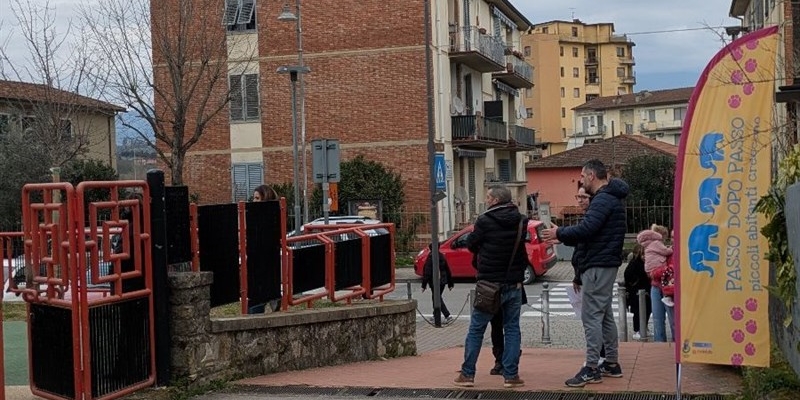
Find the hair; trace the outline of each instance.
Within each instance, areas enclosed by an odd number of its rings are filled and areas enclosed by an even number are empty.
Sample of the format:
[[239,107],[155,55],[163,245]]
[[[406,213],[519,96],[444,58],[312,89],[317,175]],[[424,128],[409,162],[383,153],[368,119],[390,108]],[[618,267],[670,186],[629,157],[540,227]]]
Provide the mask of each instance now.
[[585,163],[583,168],[593,172],[597,179],[603,180],[608,178],[607,169],[605,165],[598,159],[591,159]]
[[632,253],[634,257],[641,258],[645,257],[644,256],[644,248],[641,244],[637,243],[635,243],[632,249]]
[[663,240],[667,240],[669,237],[669,230],[664,226],[656,224],[652,224],[650,228],[652,230],[660,234],[661,235]]
[[507,203],[512,200],[511,195],[511,191],[504,185],[493,185],[488,188],[488,193],[493,197],[497,199],[499,203]]
[[262,201],[277,200],[278,196],[275,190],[271,186],[267,185],[261,185],[254,189],[254,192],[257,192],[261,195]]

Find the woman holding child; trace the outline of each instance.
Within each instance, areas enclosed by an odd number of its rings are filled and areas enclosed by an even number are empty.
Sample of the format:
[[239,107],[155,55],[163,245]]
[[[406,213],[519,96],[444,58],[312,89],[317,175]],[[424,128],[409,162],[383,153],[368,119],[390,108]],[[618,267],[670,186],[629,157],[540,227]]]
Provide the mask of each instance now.
[[672,293],[674,289],[672,282],[672,248],[665,245],[663,240],[668,239],[668,231],[666,227],[653,224],[650,229],[644,230],[637,235],[637,242],[644,247],[644,256],[645,270],[651,280],[651,298],[654,329],[654,341],[659,342],[667,342],[665,323],[665,317],[668,317],[671,335],[673,341],[675,336],[674,313],[674,303],[672,299]]

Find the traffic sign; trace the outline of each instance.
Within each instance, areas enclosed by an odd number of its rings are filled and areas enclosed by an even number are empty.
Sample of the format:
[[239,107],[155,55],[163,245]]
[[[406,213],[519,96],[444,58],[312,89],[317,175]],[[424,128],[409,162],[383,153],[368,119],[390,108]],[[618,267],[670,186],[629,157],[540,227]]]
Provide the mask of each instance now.
[[436,188],[444,190],[447,186],[446,183],[447,169],[445,161],[445,157],[443,153],[435,153],[434,171],[436,182]]

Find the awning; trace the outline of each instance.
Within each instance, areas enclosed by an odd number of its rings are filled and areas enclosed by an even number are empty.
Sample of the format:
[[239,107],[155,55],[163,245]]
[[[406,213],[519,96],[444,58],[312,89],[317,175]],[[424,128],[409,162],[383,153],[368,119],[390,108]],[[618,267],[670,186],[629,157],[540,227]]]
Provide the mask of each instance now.
[[499,91],[507,93],[516,97],[519,96],[519,91],[511,86],[499,81],[495,80],[494,83],[496,87]]
[[455,150],[458,154],[458,157],[463,158],[486,158],[486,151],[484,150],[467,149],[456,147]]
[[492,6],[492,9],[493,15],[499,19],[501,23],[502,23],[513,30],[517,30],[517,26],[514,22],[495,6]]

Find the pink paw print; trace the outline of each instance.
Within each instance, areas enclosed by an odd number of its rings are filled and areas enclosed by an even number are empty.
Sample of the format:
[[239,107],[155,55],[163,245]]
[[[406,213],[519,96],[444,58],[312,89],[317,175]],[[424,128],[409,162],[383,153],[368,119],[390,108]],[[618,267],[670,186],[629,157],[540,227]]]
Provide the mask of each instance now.
[[736,70],[732,72],[731,77],[731,82],[735,84],[741,84],[744,79],[744,73],[740,70]]
[[745,334],[742,330],[738,329],[737,329],[732,332],[731,336],[734,342],[738,343],[742,343],[743,342],[745,338]]
[[758,308],[758,304],[757,299],[753,298],[750,298],[745,301],[745,307],[748,311],[755,312]]
[[757,333],[757,325],[756,321],[751,319],[747,321],[745,325],[745,329],[748,333],[753,334]]
[[755,50],[758,46],[759,43],[758,40],[750,40],[752,41],[748,41],[745,45],[747,49],[751,50]]
[[758,66],[757,62],[756,60],[751,58],[752,59],[748,59],[745,63],[745,71],[751,73],[755,72]]
[[735,109],[739,107],[741,105],[742,101],[741,97],[737,95],[733,95],[729,97],[728,103],[729,107]]
[[756,348],[754,344],[752,343],[748,343],[745,347],[745,352],[748,356],[752,356],[755,355],[756,351]]
[[730,314],[733,320],[737,321],[741,320],[744,316],[744,311],[739,307],[733,307],[730,312]]
[[750,95],[753,93],[755,88],[753,84],[751,83],[746,83],[743,88],[743,92],[744,94],[749,96]]
[[731,50],[731,54],[732,58],[736,61],[740,60],[743,56],[744,55],[743,50],[739,47],[738,47]]
[[735,366],[739,366],[743,364],[744,359],[742,355],[738,353],[734,353],[731,357],[731,364]]

